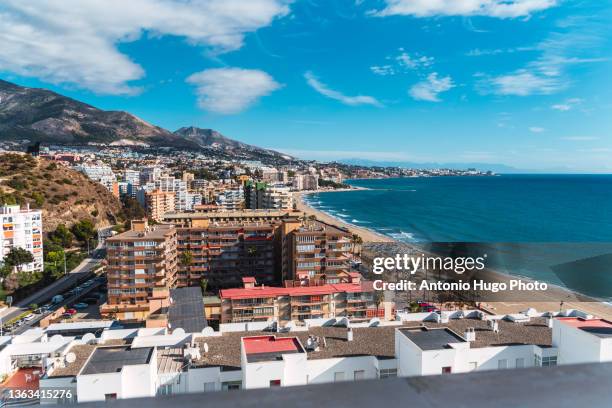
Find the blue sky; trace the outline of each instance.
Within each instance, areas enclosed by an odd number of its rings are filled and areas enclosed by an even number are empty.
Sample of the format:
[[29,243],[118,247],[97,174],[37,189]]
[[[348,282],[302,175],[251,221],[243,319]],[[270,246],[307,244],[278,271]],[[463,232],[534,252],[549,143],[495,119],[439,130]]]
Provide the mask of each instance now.
[[249,0],[130,0],[42,0],[35,2],[4,0],[0,6],[0,77],[27,86],[46,87],[105,109],[126,110],[150,122],[172,130],[190,125],[215,129],[232,138],[308,158],[324,160],[359,158],[382,161],[501,163],[525,169],[610,172],[612,168],[612,91],[610,75],[612,64],[612,7],[602,1],[554,0],[323,0],[319,1]]

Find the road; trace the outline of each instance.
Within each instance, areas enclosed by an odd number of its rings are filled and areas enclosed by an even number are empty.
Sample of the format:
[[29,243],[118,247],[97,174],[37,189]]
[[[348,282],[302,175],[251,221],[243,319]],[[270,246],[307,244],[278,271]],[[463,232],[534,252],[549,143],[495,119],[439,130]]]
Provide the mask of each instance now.
[[[76,267],[64,276],[48,286],[16,303],[15,305],[0,312],[0,318],[2,322],[6,322],[18,316],[28,310],[28,306],[34,303],[39,305],[48,302],[52,297],[65,291],[71,287],[84,280],[99,266],[106,253],[104,239],[98,239],[98,245],[91,253],[89,257],[85,259]],[[99,238],[104,232],[109,231],[110,227],[99,230]]]

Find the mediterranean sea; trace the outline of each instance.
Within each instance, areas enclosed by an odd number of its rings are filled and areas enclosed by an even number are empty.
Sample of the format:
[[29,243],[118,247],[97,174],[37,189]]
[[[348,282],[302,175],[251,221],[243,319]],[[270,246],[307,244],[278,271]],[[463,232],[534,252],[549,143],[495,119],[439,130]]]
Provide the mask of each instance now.
[[589,295],[608,300],[612,298],[612,175],[508,175],[473,177],[440,177],[350,180],[349,184],[367,189],[344,192],[325,192],[303,196],[306,203],[345,222],[370,229],[407,243],[450,242],[468,242],[490,247],[506,256],[496,258],[500,264],[494,266],[502,272],[548,281]]

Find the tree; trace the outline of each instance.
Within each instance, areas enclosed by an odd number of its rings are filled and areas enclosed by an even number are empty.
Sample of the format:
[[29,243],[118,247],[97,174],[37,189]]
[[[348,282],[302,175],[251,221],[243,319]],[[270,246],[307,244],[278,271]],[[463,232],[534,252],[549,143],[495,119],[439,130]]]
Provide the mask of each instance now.
[[21,271],[22,266],[26,264],[34,261],[33,254],[23,248],[17,247],[13,247],[9,252],[4,258],[3,263],[17,269],[19,271]]
[[180,258],[180,264],[185,267],[190,266],[193,260],[193,255],[190,251],[186,251],[186,252],[181,253]]
[[90,239],[96,236],[96,231],[95,226],[91,220],[86,219],[80,221],[72,226],[71,231],[77,240],[84,243]]
[[206,278],[202,278],[200,281],[200,285],[202,293],[202,294],[206,293],[206,292],[208,285],[208,280]]
[[139,219],[143,219],[146,215],[144,208],[140,204],[136,199],[132,197],[127,196],[122,199],[123,209],[123,217],[127,220]]
[[74,237],[70,231],[64,224],[60,224],[53,232],[49,233],[49,239],[54,243],[64,248],[68,248],[72,246],[72,242]]

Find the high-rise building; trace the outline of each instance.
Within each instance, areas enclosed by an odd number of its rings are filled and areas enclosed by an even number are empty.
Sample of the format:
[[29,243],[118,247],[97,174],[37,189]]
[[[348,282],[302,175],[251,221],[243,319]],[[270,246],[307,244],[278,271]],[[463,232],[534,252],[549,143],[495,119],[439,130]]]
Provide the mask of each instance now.
[[43,258],[43,242],[42,237],[43,229],[42,214],[41,210],[31,210],[28,205],[22,210],[19,205],[5,205],[0,208],[0,223],[2,226],[2,231],[0,231],[0,264],[6,255],[10,252],[12,248],[22,248],[28,250],[33,256],[33,262],[19,266],[19,271],[29,272],[42,271],[44,267]]
[[302,222],[287,223],[283,233],[283,270],[282,275],[284,280],[322,280],[328,283],[339,283],[347,280],[350,273],[350,265],[351,235],[349,231],[315,220],[307,220]]
[[161,221],[164,215],[175,210],[175,192],[166,192],[159,190],[154,190],[154,191],[145,193],[145,208],[148,216],[155,221]]
[[304,175],[297,175],[293,178],[293,182],[292,186],[294,190],[299,190],[297,191],[306,190],[318,190],[318,176],[310,174],[306,174]]
[[113,316],[121,320],[141,320],[169,305],[170,297],[170,289],[176,286],[177,260],[177,235],[176,228],[171,225],[162,225],[148,226],[146,220],[132,221],[131,230],[107,239],[107,263],[108,301],[100,307],[101,314],[105,316]]

